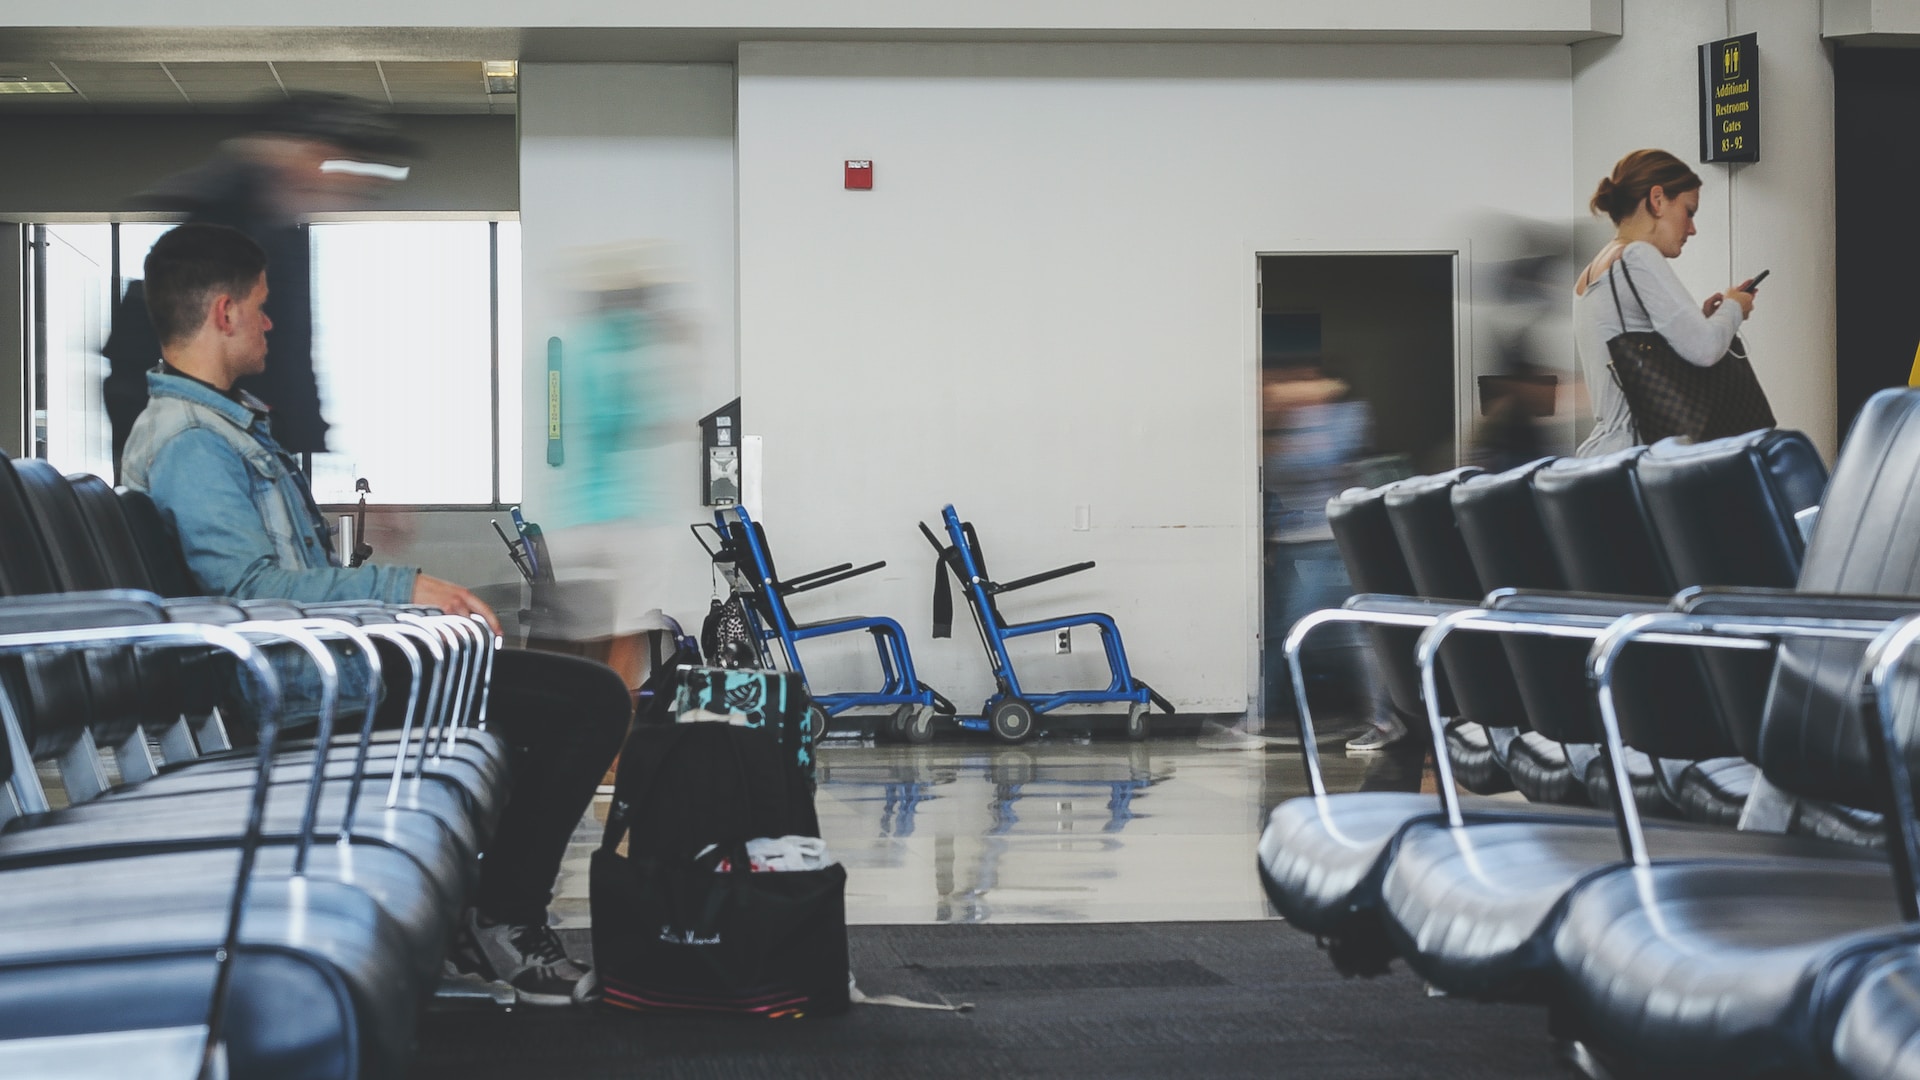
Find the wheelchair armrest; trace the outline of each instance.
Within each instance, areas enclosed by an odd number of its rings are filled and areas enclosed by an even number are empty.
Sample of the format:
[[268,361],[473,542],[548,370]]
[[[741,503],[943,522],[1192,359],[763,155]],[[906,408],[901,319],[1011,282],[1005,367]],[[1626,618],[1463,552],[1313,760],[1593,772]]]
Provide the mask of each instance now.
[[837,574],[853,568],[853,563],[847,562],[787,579],[780,583],[782,593],[790,592],[815,580]]
[[1093,568],[1097,564],[1091,560],[1058,568],[1005,583],[987,583],[988,591],[995,594],[1012,591],[1066,576]]
[[1674,599],[1674,608],[1686,613],[1787,618],[1823,618],[1889,622],[1920,613],[1920,599],[1893,597],[1804,593],[1790,590],[1749,587],[1701,587],[1687,590]]
[[809,581],[801,586],[783,588],[783,594],[792,594],[811,590],[833,584],[883,568],[887,563],[883,559],[864,566],[837,571],[830,576]]

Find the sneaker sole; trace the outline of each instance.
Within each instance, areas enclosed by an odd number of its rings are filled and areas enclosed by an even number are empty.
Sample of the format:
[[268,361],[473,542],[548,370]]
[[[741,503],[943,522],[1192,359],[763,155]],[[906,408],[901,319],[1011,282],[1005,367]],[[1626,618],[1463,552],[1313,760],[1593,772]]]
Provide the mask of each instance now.
[[554,994],[534,992],[515,988],[516,996],[519,1004],[540,1007],[563,1007],[575,1004],[571,994]]

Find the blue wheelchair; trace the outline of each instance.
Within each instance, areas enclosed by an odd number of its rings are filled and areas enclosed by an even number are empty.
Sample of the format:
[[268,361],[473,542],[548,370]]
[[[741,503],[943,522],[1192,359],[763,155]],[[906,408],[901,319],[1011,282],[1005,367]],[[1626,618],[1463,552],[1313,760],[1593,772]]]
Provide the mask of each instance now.
[[[1096,563],[1082,562],[1003,583],[990,579],[982,547],[971,522],[962,522],[951,504],[941,511],[948,541],[945,545],[924,522],[918,526],[937,554],[934,600],[934,637],[950,637],[953,606],[948,577],[949,573],[962,584],[997,684],[997,691],[985,701],[981,718],[963,717],[957,722],[965,730],[989,731],[1000,741],[1018,744],[1034,736],[1041,716],[1064,705],[1126,703],[1124,733],[1129,740],[1145,739],[1149,735],[1148,709],[1155,705],[1171,716],[1175,708],[1145,683],[1132,676],[1118,628],[1110,616],[1099,613],[1078,614],[1025,623],[1008,623],[998,610],[996,596],[1091,569]],[[1111,674],[1110,686],[1099,690],[1075,690],[1044,694],[1023,692],[1005,644],[1010,638],[1061,631],[1077,626],[1095,626],[1099,631]]]
[[874,734],[921,744],[932,739],[935,714],[950,715],[956,710],[950,702],[918,680],[902,628],[894,619],[876,616],[849,617],[799,624],[787,608],[786,597],[835,584],[885,567],[881,560],[857,567],[848,562],[787,579],[779,577],[762,525],[752,520],[743,507],[717,509],[713,525],[697,524],[691,527],[738,599],[763,668],[777,668],[771,645],[777,641],[786,669],[808,681],[797,647],[802,641],[858,631],[871,633],[882,670],[882,685],[878,690],[819,694],[808,684],[807,735],[815,743],[827,733],[832,719],[853,708],[892,707]]

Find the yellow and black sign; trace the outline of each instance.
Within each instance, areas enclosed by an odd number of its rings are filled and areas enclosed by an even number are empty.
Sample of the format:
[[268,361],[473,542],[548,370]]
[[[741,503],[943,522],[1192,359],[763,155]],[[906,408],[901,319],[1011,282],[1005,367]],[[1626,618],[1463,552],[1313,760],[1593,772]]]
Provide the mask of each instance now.
[[1702,44],[1698,50],[1701,89],[1700,156],[1703,162],[1757,162],[1760,148],[1760,119],[1757,34],[1749,34]]

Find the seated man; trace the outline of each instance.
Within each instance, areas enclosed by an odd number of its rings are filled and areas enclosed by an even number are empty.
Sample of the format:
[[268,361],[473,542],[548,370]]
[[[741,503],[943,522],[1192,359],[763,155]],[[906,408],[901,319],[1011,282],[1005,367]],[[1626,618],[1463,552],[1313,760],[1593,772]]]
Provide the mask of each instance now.
[[[147,376],[151,401],[130,432],[122,466],[126,485],[149,493],[175,531],[193,574],[209,595],[311,602],[354,599],[430,605],[454,615],[480,615],[499,632],[495,614],[468,590],[410,567],[379,565],[342,568],[334,558],[325,522],[295,461],[270,435],[266,408],[233,384],[265,367],[271,323],[261,310],[269,291],[262,250],[244,234],[221,226],[188,223],[164,235],[145,260],[147,302],[162,348],[163,362]],[[496,657],[488,714],[489,730],[512,746],[514,788],[483,862],[480,887],[455,958],[461,969],[508,982],[527,1004],[567,1004],[584,984],[585,966],[569,959],[548,923],[547,904],[566,846],[619,746],[632,713],[627,688],[615,672],[590,660],[506,649]]]

